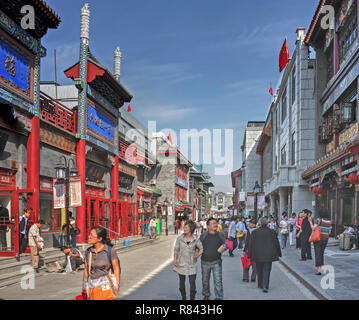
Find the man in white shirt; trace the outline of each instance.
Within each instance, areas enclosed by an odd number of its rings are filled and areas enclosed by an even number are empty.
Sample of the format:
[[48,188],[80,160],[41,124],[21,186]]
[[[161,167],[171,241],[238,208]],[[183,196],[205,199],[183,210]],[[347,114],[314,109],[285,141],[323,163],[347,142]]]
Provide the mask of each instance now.
[[29,239],[29,245],[31,253],[32,259],[32,266],[38,274],[39,272],[39,251],[43,249],[42,248],[40,232],[41,227],[45,224],[43,220],[39,220],[38,222],[31,226],[28,237]]
[[150,238],[152,239],[156,236],[157,232],[157,222],[155,218],[155,217],[154,215],[150,221],[149,227],[150,229]]

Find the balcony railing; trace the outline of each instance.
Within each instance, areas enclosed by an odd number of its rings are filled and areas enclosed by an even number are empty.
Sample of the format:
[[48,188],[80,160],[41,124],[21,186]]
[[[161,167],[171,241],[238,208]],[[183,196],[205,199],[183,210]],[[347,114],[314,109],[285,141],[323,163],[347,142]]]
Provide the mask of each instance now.
[[70,109],[51,97],[40,91],[40,111],[42,119],[43,119],[53,124],[57,127],[74,134],[76,133],[76,124],[77,112]]

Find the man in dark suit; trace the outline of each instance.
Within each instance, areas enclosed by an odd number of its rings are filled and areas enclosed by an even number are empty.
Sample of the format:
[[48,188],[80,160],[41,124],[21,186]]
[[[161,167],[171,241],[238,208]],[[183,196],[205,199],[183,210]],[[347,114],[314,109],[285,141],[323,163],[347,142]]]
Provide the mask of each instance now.
[[308,215],[312,214],[309,210],[305,209],[303,211],[303,219],[301,227],[302,232],[301,233],[301,261],[304,261],[308,259],[310,260],[312,259],[311,248],[311,244],[309,241],[312,231],[311,225],[310,224]]
[[248,254],[248,258],[256,263],[257,272],[258,280],[258,287],[263,290],[263,292],[267,293],[269,288],[270,273],[271,271],[273,261],[278,261],[281,256],[281,251],[279,241],[277,236],[274,230],[269,229],[267,226],[268,222],[268,218],[261,218],[260,221],[261,227],[255,230],[251,234],[251,238],[249,243]]

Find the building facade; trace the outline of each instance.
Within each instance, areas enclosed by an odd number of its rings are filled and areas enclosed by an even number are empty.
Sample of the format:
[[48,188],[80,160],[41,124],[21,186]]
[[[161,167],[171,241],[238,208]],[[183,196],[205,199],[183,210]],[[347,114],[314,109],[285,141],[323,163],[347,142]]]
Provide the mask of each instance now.
[[267,116],[265,127],[259,139],[256,152],[262,157],[261,181],[267,202],[266,214],[271,214],[275,213],[279,216],[284,212],[290,213],[294,212],[298,213],[305,208],[311,208],[314,197],[306,182],[302,178],[302,173],[310,163],[316,159],[317,153],[316,143],[318,126],[315,98],[315,74],[316,66],[315,59],[309,59],[309,49],[304,42],[304,28],[297,28],[296,48],[282,76],[281,82]]
[[[68,146],[67,153],[73,146],[73,139],[64,133],[54,130],[53,125],[44,120],[42,113],[42,96],[40,96],[40,58],[46,56],[46,48],[42,47],[41,40],[49,29],[56,29],[61,21],[59,16],[43,1],[33,1],[32,5],[37,13],[35,28],[26,30],[21,27],[21,8],[29,3],[22,1],[11,1],[1,0],[0,5],[0,57],[2,62],[0,74],[0,204],[7,209],[7,215],[0,218],[1,233],[0,256],[14,256],[19,254],[19,216],[23,214],[23,209],[27,207],[32,209],[30,225],[40,218],[48,218],[48,202],[47,193],[51,186],[51,182],[46,179],[48,172],[45,167],[40,167],[40,155],[46,153],[52,159],[54,154],[46,141],[50,132],[54,140],[59,139]],[[49,218],[45,227],[46,230],[58,229],[59,218],[58,214],[52,222]],[[70,113],[68,118],[72,119],[74,113]],[[67,130],[70,136],[71,127]],[[40,211],[40,204],[44,209]]]
[[[330,1],[320,0],[305,38],[305,43],[315,49],[317,62],[316,85],[317,90],[316,101],[317,112],[320,123],[317,139],[318,143],[318,155],[315,159],[302,174],[311,189],[316,200],[315,208],[319,216],[332,220],[334,226],[333,233],[337,234],[342,231],[344,223],[359,224],[358,190],[357,178],[359,159],[358,116],[359,49],[358,32],[359,7],[357,1],[339,0]],[[335,28],[321,29],[321,10],[326,5],[331,5],[335,12]]]

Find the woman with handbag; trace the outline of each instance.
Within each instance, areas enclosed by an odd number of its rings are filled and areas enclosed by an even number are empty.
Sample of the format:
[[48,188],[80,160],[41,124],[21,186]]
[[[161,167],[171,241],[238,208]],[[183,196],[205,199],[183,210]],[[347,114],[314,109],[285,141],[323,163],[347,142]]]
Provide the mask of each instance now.
[[179,288],[182,298],[182,300],[186,300],[186,294],[185,281],[187,275],[190,283],[190,300],[195,300],[196,290],[196,284],[197,262],[198,258],[202,255],[203,251],[203,247],[201,242],[199,238],[193,236],[196,229],[196,224],[192,221],[186,221],[185,226],[184,224],[183,234],[178,237],[175,244],[174,251],[174,270],[179,276]]
[[320,218],[316,219],[315,224],[310,217],[309,222],[313,231],[309,241],[313,243],[314,247],[315,259],[315,265],[317,269],[316,275],[322,275],[322,267],[324,264],[324,252],[326,247],[328,243],[329,236],[331,229],[331,222]]
[[281,235],[282,249],[286,248],[288,238],[289,234],[289,227],[288,216],[284,214],[283,219],[280,223],[280,227],[281,229],[280,231]]
[[100,226],[95,226],[91,231],[88,238],[88,243],[92,245],[92,247],[88,248],[85,255],[85,266],[83,280],[83,290],[88,290],[91,300],[112,300],[117,298],[120,285],[120,266],[119,259],[115,250],[112,246],[110,241],[107,237],[106,229]]

